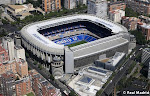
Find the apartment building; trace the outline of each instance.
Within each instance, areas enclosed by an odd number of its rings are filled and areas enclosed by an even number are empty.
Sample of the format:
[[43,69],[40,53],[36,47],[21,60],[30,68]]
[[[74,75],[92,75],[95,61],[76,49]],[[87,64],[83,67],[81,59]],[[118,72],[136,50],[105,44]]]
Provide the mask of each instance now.
[[118,10],[124,10],[125,12],[126,4],[125,3],[121,1],[116,1],[118,2],[110,2],[108,5],[108,11],[112,11],[120,9]]
[[42,0],[42,7],[45,12],[48,12],[57,10],[61,9],[61,0]]
[[136,12],[140,13],[141,14],[149,15],[150,13],[150,1],[148,0],[125,0],[127,4],[128,7],[132,9]]
[[61,96],[61,94],[60,90],[56,88],[44,78],[43,77],[43,76],[39,74],[36,70],[30,70],[29,72],[29,76],[33,77],[32,78],[32,88],[36,96]]
[[20,80],[17,80],[15,83],[16,94],[17,96],[21,96],[29,93],[32,91],[31,82],[29,77],[27,77]]
[[146,39],[146,40],[150,40],[150,24],[143,23],[143,25],[140,25],[141,32],[142,32]]
[[9,71],[8,72],[1,74],[0,75],[0,94],[2,94],[2,96],[15,96],[16,95],[15,90],[15,81],[16,77],[14,73]]
[[109,11],[108,15],[109,19],[115,22],[121,23],[120,22],[123,16],[125,16],[125,11],[121,10],[115,10],[113,11]]
[[122,18],[121,22],[123,26],[124,26],[129,30],[136,30],[137,29],[137,25],[141,20],[135,17],[122,17]]
[[29,77],[28,76],[28,65],[26,61],[22,59],[19,59],[16,64],[16,70],[18,74],[20,77],[21,78]]

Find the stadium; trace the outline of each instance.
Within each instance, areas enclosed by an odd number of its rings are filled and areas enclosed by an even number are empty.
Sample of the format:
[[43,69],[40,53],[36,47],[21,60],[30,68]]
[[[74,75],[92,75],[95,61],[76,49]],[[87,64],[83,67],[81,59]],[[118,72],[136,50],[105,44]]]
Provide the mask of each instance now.
[[128,46],[130,42],[130,37],[128,33],[127,29],[120,25],[109,20],[91,15],[87,15],[83,14],[79,15],[78,13],[78,15],[74,15],[62,17],[54,19],[51,19],[34,23],[28,25],[22,28],[21,32],[22,42],[23,46],[28,50],[29,50],[35,55],[45,61],[49,63],[51,63],[52,62],[54,57],[56,56],[60,57],[63,62],[64,60],[65,68],[65,73],[73,73],[74,67],[78,67],[86,65],[92,63],[99,58],[100,55],[105,54],[109,57],[114,55],[116,51],[121,52],[128,53]]

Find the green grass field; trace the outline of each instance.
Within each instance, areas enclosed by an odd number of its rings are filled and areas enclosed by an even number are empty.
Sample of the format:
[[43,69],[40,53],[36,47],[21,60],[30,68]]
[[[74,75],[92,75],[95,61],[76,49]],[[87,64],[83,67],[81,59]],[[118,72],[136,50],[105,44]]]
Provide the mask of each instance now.
[[83,40],[84,41],[80,41],[66,46],[71,47],[76,46],[82,44],[87,43],[87,42]]

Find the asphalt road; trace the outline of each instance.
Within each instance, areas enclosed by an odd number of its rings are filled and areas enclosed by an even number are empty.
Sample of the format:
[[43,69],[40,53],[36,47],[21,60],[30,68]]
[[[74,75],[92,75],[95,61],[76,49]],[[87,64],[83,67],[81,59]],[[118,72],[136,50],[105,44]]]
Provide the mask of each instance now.
[[[136,58],[134,57],[130,58],[129,57],[123,65],[122,64],[123,68],[123,69],[118,71],[112,80],[112,82],[107,85],[109,86],[106,86],[102,94],[100,95],[103,96],[109,96],[112,92],[114,90],[114,86],[119,82],[117,81],[120,81],[123,76],[124,76],[126,72],[129,68],[132,63],[133,65],[133,60]],[[136,52],[135,51],[135,56],[136,56],[142,52],[138,50],[139,49],[138,47]]]
[[49,74],[47,74],[41,70],[36,67],[35,66],[32,62],[32,60],[28,58],[26,60],[28,63],[29,68],[31,69],[35,69],[37,71],[46,79],[55,87],[59,89],[60,89],[60,90],[62,94],[62,96],[67,96],[62,92],[65,91],[56,84],[52,81],[50,80],[50,76],[47,75]]
[[5,24],[0,26],[10,32],[19,31],[19,29],[15,26],[10,25],[12,24]]

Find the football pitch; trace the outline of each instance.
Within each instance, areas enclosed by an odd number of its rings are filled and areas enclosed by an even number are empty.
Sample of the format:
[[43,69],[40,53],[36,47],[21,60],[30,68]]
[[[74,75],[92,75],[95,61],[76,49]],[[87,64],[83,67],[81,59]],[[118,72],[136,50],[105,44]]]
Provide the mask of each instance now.
[[69,47],[77,46],[78,45],[82,44],[87,43],[87,42],[83,40],[84,41],[80,41],[72,44],[66,45]]

